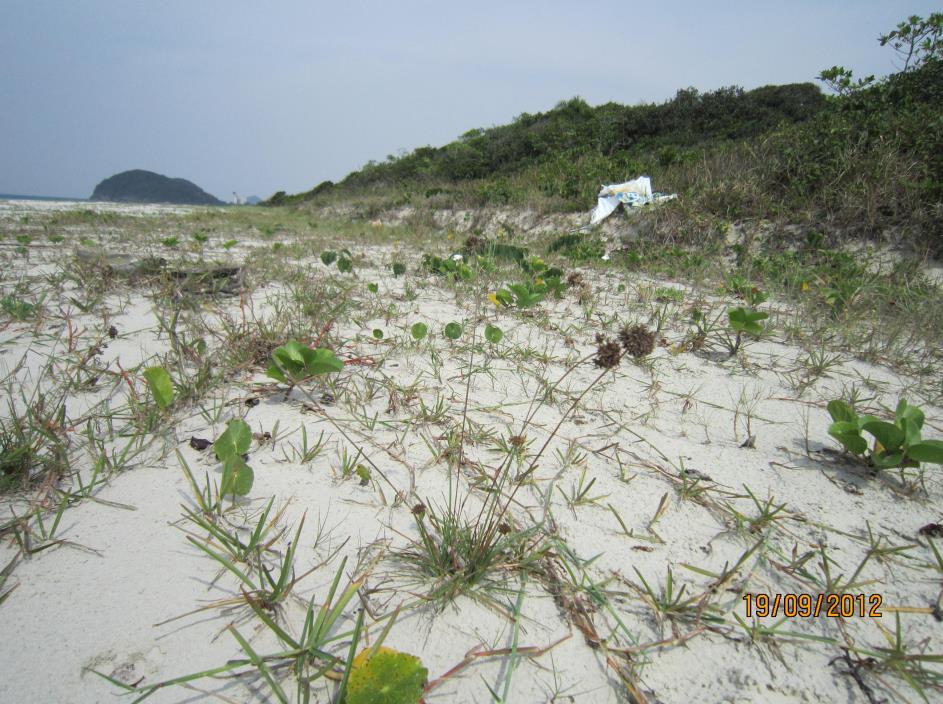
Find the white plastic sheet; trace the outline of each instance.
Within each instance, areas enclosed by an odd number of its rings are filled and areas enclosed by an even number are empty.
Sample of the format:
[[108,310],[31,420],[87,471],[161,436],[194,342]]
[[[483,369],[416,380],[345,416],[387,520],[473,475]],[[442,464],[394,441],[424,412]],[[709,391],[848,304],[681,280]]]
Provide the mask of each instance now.
[[651,186],[651,179],[645,175],[632,180],[619,184],[604,186],[599,194],[600,197],[609,196],[617,196],[621,195],[628,196],[635,196],[634,200],[645,200],[649,203],[653,197]]
[[590,224],[595,225],[601,222],[612,214],[621,202],[625,208],[639,207],[652,203],[658,203],[676,198],[674,194],[669,195],[653,193],[651,186],[651,179],[645,175],[623,183],[603,186],[598,195],[597,205],[592,214]]
[[617,197],[613,195],[612,196],[598,197],[597,205],[592,214],[591,221],[591,225],[595,225],[608,217],[619,205],[619,201]]

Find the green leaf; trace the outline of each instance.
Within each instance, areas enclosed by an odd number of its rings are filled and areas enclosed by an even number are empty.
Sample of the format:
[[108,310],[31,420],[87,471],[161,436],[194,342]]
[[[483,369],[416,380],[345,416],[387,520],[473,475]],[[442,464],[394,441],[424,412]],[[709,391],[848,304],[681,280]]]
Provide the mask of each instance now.
[[533,291],[527,284],[509,284],[508,289],[514,294],[514,303],[520,308],[525,308],[536,304],[543,300],[545,294]]
[[353,268],[352,262],[349,258],[345,257],[340,257],[337,261],[336,265],[338,270],[343,273],[348,273],[352,272]]
[[331,350],[322,348],[312,349],[295,341],[290,341],[273,351],[272,356],[272,363],[267,370],[268,376],[284,383],[295,383],[306,378],[332,372],[340,372],[343,368],[343,361],[336,357]]
[[422,695],[428,672],[417,657],[381,646],[376,652],[369,648],[364,650],[354,658],[347,687],[346,704],[417,704]]
[[266,375],[271,378],[282,383],[291,383],[290,381],[277,365],[273,361],[267,368]]
[[384,333],[382,329],[376,328],[372,330],[372,335],[375,339],[379,340],[382,340],[384,336]]
[[273,359],[289,368],[293,365],[298,365],[303,366],[304,362],[304,352],[305,346],[292,339],[283,345],[275,349],[272,355]]
[[889,453],[879,452],[872,455],[871,460],[875,467],[886,469],[898,467],[904,464],[905,456],[903,452],[898,451]]
[[234,494],[241,496],[247,495],[251,490],[254,480],[254,472],[240,455],[235,455],[227,458],[224,463],[223,475],[220,487],[220,492],[223,495]]
[[421,322],[417,322],[411,326],[410,332],[413,338],[418,341],[423,339],[427,335],[428,328],[426,324]]
[[880,444],[885,452],[893,452],[897,450],[904,444],[905,436],[904,431],[895,425],[890,423],[878,420],[875,420],[866,422],[862,425],[862,429],[872,435]]
[[920,426],[914,418],[908,417],[898,418],[897,425],[903,430],[905,437],[904,444],[908,446],[921,442],[921,433]]
[[514,297],[512,293],[506,289],[499,289],[495,294],[495,296],[501,304],[507,307],[511,306],[514,302]]
[[728,316],[730,325],[732,329],[738,332],[744,332],[756,336],[761,334],[763,330],[763,326],[758,321],[768,318],[768,313],[754,310],[742,307],[728,309]]
[[272,362],[267,371],[267,375],[285,383],[289,383],[304,377],[305,361],[303,351],[304,347],[295,341],[289,341],[272,352]]
[[487,341],[493,344],[499,343],[503,337],[503,331],[498,327],[489,323],[485,329],[485,337]]
[[321,253],[320,258],[322,262],[325,266],[330,266],[337,258],[337,253],[333,251],[328,250]]
[[379,289],[377,283],[369,283],[367,286],[368,291],[374,294],[377,294]]
[[461,336],[462,332],[462,326],[458,323],[453,321],[447,324],[444,329],[444,333],[447,338],[451,340],[457,340]]
[[343,370],[344,364],[331,350],[323,348],[313,349],[309,348],[305,348],[304,355],[305,370],[309,376],[316,376],[333,372],[339,372]]
[[862,455],[867,449],[867,441],[860,435],[860,431],[856,422],[852,421],[839,421],[830,425],[828,429],[828,433],[842,444],[846,451],[850,452],[856,455]]
[[398,277],[406,273],[406,266],[400,262],[396,262],[392,264],[392,270],[394,277]]
[[246,422],[240,419],[234,419],[229,421],[227,428],[215,441],[213,447],[218,460],[224,462],[233,457],[240,457],[248,451],[251,444],[252,436],[250,427]]
[[919,431],[923,426],[925,418],[923,412],[917,406],[909,405],[905,399],[901,398],[896,409],[896,421],[901,428],[905,430],[905,422],[909,422],[915,426],[919,437]]
[[856,422],[857,418],[856,414],[850,405],[842,400],[836,399],[828,403],[827,408],[834,422],[846,421],[844,422]]
[[906,448],[906,453],[909,458],[918,462],[926,462],[936,464],[943,464],[943,441],[937,440],[924,440],[924,441],[911,445]]
[[166,409],[173,401],[174,392],[172,380],[166,370],[160,366],[154,366],[146,369],[143,373],[153,397],[158,406],[162,409]]
[[744,298],[750,306],[756,306],[768,300],[769,294],[755,287],[749,289],[744,291],[743,294]]

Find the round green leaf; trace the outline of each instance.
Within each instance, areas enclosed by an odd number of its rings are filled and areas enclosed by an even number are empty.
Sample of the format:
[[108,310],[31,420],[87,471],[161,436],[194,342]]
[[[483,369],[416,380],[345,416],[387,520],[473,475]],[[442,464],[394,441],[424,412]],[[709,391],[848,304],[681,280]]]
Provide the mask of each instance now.
[[342,257],[337,260],[337,269],[343,273],[349,273],[353,271],[353,266],[351,260],[345,257]]
[[378,340],[382,340],[384,336],[384,333],[382,329],[376,328],[377,329],[373,329],[372,334],[374,338]]
[[378,284],[376,283],[369,283],[367,286],[368,291],[375,294],[378,293]]
[[330,266],[337,258],[337,253],[333,251],[325,251],[321,253],[320,258],[322,262],[325,266]]
[[213,447],[217,457],[220,461],[224,462],[233,457],[240,457],[248,451],[251,444],[252,436],[250,427],[246,422],[240,419],[229,420],[227,428],[214,443]]
[[143,374],[156,403],[161,409],[165,409],[172,403],[174,393],[172,380],[167,372],[163,367],[158,366],[154,366],[146,369]]
[[413,338],[418,341],[423,339],[426,335],[428,330],[426,323],[418,322],[411,326],[410,332]]
[[417,704],[421,697],[428,672],[417,657],[381,646],[372,656],[371,649],[363,650],[353,661],[347,689],[347,704]]
[[458,323],[453,321],[449,323],[445,326],[444,331],[445,336],[451,340],[457,340],[461,336],[462,332],[462,326]]
[[224,463],[223,476],[220,487],[220,492],[223,495],[234,494],[241,496],[247,495],[251,490],[254,480],[254,472],[242,458],[243,457],[237,455],[228,458]]
[[406,273],[406,266],[400,262],[396,262],[392,264],[392,269],[394,277],[398,277]]
[[495,344],[499,343],[503,337],[503,331],[498,327],[489,323],[485,329],[485,337],[490,343]]

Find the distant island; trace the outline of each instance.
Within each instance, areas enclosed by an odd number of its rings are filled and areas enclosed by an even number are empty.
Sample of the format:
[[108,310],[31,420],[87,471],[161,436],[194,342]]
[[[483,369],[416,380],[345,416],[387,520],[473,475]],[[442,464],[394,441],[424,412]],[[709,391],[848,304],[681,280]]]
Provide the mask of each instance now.
[[172,178],[145,170],[129,170],[112,176],[100,182],[95,188],[90,200],[97,201],[145,203],[164,203],[198,205],[225,205],[222,201],[207,193],[193,183],[183,178]]

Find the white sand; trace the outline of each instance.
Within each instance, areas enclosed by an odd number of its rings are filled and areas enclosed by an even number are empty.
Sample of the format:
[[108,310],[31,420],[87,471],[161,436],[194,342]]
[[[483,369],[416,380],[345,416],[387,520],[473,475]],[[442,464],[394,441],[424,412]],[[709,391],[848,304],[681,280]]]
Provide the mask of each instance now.
[[[734,616],[746,617],[742,593],[816,593],[821,589],[807,577],[782,566],[805,553],[808,576],[823,579],[819,549],[826,547],[833,574],[850,575],[868,552],[867,529],[890,544],[914,546],[903,555],[871,560],[859,575],[854,593],[883,595],[883,618],[789,618],[782,631],[854,642],[860,647],[886,647],[897,608],[910,652],[940,653],[940,624],[926,611],[939,597],[941,575],[928,567],[933,555],[916,529],[940,519],[940,466],[928,467],[922,493],[906,496],[893,472],[876,478],[835,454],[824,403],[856,385],[878,406],[893,407],[902,393],[928,413],[924,436],[940,438],[943,412],[919,399],[920,380],[849,358],[800,396],[788,381],[804,352],[774,337],[746,348],[747,367],[737,361],[656,348],[650,368],[625,361],[587,396],[580,410],[567,418],[540,464],[535,483],[518,492],[517,522],[551,520],[559,539],[586,563],[572,576],[585,586],[595,582],[609,594],[605,607],[580,594],[598,633],[612,649],[633,650],[636,683],[648,702],[867,702],[866,694],[838,661],[839,647],[794,636],[751,641]],[[506,437],[518,432],[529,402],[542,391],[538,379],[553,381],[594,348],[591,333],[576,334],[572,350],[564,340],[587,313],[573,298],[542,303],[534,316],[480,309],[435,278],[416,274],[420,252],[408,255],[409,277],[388,277],[391,248],[370,250],[370,265],[359,265],[357,296],[370,301],[365,282],[379,281],[381,300],[397,306],[393,319],[338,320],[336,331],[349,342],[339,354],[383,360],[381,365],[347,365],[338,382],[350,399],[374,379],[417,384],[420,398],[431,408],[439,397],[449,406],[444,423],[419,423],[417,399],[392,402],[384,389],[363,406],[324,405],[390,479],[365,486],[339,476],[341,447],[356,452],[319,413],[304,412],[301,394],[256,390],[269,382],[261,372],[237,380],[202,405],[220,412],[209,420],[195,407],[178,413],[169,439],[156,441],[94,497],[66,510],[58,534],[69,543],[20,560],[6,586],[18,585],[0,609],[0,702],[114,702],[118,690],[85,669],[144,684],[216,666],[242,654],[225,627],[235,621],[259,653],[275,651],[278,643],[242,610],[213,609],[155,627],[209,602],[239,595],[237,581],[227,573],[214,582],[218,565],[187,542],[180,517],[193,500],[173,449],[198,473],[219,477],[219,464],[188,446],[191,435],[214,439],[230,417],[244,417],[256,433],[279,428],[277,441],[250,449],[255,481],[246,508],[257,511],[273,496],[291,530],[307,515],[297,555],[298,575],[339,549],[336,560],[300,581],[282,620],[294,634],[300,630],[301,600],[323,599],[341,557],[348,557],[348,570],[404,545],[416,533],[409,488],[432,504],[444,502],[450,469],[430,448],[444,448],[443,434],[461,420],[468,364],[438,332],[450,320],[474,321],[479,314],[502,325],[506,336],[499,348],[528,347],[553,361],[476,358],[492,370],[472,376],[469,418]],[[535,577],[524,588],[518,645],[542,648],[567,638],[539,657],[521,659],[513,675],[509,702],[626,702],[618,675]],[[405,609],[385,644],[420,656],[432,679],[448,672],[471,650],[510,647],[515,630],[508,618],[466,596],[442,608],[423,606]],[[102,366],[131,368],[167,349],[148,299],[132,292],[104,299],[121,336],[101,354]],[[703,571],[718,573],[765,537],[765,541],[709,600],[715,620],[659,619],[642,595],[640,574],[660,593],[669,568],[684,596],[703,593],[712,581]],[[642,318],[649,305],[640,301],[660,283],[611,271],[584,274],[598,293],[593,329],[615,314],[621,322]],[[503,685],[507,657],[480,659],[425,697],[427,702],[484,702]],[[421,589],[387,558],[373,566],[363,596],[377,614],[414,602]],[[23,356],[36,331],[15,322],[0,333],[2,377]],[[571,444],[580,452],[595,502],[571,508],[564,497],[579,482],[580,468],[561,470],[558,456]],[[267,701],[264,686],[205,679],[194,684],[236,702]],[[785,506],[774,523],[754,532],[735,523],[731,508],[753,518],[758,512],[746,489],[759,500]],[[560,419],[565,404],[544,407],[526,433],[533,454]],[[881,672],[865,680],[881,697],[920,700],[902,679]],[[109,382],[68,404],[73,418],[102,398],[124,399],[127,385]],[[312,441],[324,432],[325,450],[309,465],[290,460],[304,424]],[[706,501],[681,498],[680,468],[709,477]],[[408,326],[420,319],[428,324],[440,362],[408,342]],[[587,362],[570,375],[559,391],[576,397],[599,372]],[[499,460],[483,445],[466,447],[466,459],[493,469]],[[148,215],[164,208],[81,203],[71,206]],[[255,292],[257,314],[269,311],[283,289],[268,286]],[[197,701],[198,692],[170,687],[148,701]],[[13,215],[58,208],[42,201],[0,204]],[[685,335],[680,311],[662,334],[674,345]],[[0,544],[0,569],[19,551],[10,536]],[[521,586],[514,580],[499,601],[512,609]],[[75,321],[92,331],[101,317],[76,313]],[[617,510],[636,539],[625,535],[607,504]],[[414,301],[402,296],[406,281],[419,291]],[[259,395],[262,403],[247,410],[242,398]],[[756,448],[745,447],[748,417]],[[377,326],[387,338],[376,344],[369,334]],[[348,422],[355,412],[378,423]],[[62,319],[51,318],[44,332],[61,327]],[[46,254],[53,263],[71,250]],[[664,496],[667,505],[649,529]],[[396,490],[407,499],[394,506]],[[237,299],[224,305],[236,314]],[[75,458],[87,470],[91,460]]]

